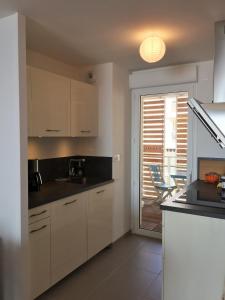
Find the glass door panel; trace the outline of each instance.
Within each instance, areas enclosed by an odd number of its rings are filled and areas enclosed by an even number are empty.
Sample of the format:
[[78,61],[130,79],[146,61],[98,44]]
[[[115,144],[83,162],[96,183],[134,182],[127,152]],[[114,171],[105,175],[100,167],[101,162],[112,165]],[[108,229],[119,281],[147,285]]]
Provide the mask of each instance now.
[[162,228],[162,219],[160,207],[160,203],[180,189],[186,184],[187,174],[187,154],[188,110],[187,104],[188,92],[173,93],[141,96],[140,137],[140,201],[139,205],[140,209],[139,214],[140,224],[140,229],[145,229],[157,232],[161,232]]

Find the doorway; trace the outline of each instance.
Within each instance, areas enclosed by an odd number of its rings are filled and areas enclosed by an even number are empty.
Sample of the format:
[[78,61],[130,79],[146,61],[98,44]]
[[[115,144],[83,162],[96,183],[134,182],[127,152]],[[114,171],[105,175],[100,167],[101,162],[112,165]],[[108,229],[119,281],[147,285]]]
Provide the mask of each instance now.
[[[167,199],[183,188],[189,180],[191,175],[192,153],[188,147],[192,145],[192,122],[188,113],[188,109],[187,102],[189,97],[193,95],[193,89],[191,85],[164,88],[140,90],[133,95],[133,111],[132,115],[133,133],[132,173],[133,216],[133,232],[156,237],[161,237],[162,229],[162,214],[160,208],[160,204]],[[162,93],[156,93],[161,89]]]

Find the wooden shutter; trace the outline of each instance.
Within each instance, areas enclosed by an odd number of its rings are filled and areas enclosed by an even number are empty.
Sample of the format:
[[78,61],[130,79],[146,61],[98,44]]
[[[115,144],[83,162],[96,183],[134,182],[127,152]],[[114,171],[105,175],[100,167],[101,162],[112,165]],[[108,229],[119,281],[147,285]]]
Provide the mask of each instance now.
[[176,108],[177,112],[176,131],[176,140],[177,144],[176,146],[177,158],[177,162],[176,166],[178,171],[186,172],[187,170],[187,154],[188,124],[188,107],[187,105],[188,95],[183,94],[185,95],[177,97],[177,103]]
[[141,164],[142,168],[142,177],[141,184],[142,182],[141,191],[141,197],[148,198],[156,198],[157,196],[153,185],[150,178],[149,164],[156,164],[163,165],[164,137],[164,117],[165,103],[163,97],[155,97],[151,96],[147,97],[146,96],[142,98],[142,138],[141,136],[142,157],[141,155],[142,160]]

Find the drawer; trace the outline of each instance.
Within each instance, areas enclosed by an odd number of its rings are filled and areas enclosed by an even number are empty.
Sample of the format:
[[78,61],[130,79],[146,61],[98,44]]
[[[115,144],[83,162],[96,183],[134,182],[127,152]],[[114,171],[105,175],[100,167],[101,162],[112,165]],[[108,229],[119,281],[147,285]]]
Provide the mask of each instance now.
[[53,210],[57,207],[61,207],[68,208],[72,207],[77,206],[77,202],[83,201],[83,198],[88,196],[88,192],[82,192],[71,196],[65,197],[67,198],[62,198],[56,201],[52,202],[52,206],[51,210]]
[[29,214],[28,212],[29,218],[29,224],[33,223],[40,220],[44,219],[50,216],[50,206],[48,203],[47,205],[43,205],[29,210]]
[[29,233],[30,237],[36,234],[34,233],[38,233],[37,234],[42,232],[49,231],[50,225],[50,219],[48,218],[45,219],[41,220],[37,222],[30,224],[29,225]]

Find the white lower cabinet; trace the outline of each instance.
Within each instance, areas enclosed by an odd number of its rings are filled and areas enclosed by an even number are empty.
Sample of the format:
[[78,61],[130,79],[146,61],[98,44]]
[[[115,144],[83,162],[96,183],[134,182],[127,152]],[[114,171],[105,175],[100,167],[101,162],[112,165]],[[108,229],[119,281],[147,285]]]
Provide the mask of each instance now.
[[51,236],[52,254],[51,252],[52,275],[52,285],[63,278],[87,260],[87,240],[86,203],[88,194],[87,192],[63,199],[52,204],[51,219],[52,229]]
[[31,290],[31,298],[33,299],[38,296],[85,262],[112,242],[112,184],[108,184],[101,187],[56,201],[49,204],[37,207],[33,209],[29,210],[29,239]]
[[220,219],[169,211],[163,211],[163,296],[162,300],[222,300],[224,291],[225,277],[225,219]]
[[30,271],[31,298],[34,299],[50,287],[50,249],[51,251],[50,244],[50,220],[51,219],[47,218],[40,221],[38,221],[29,225],[29,249]]
[[99,188],[94,189],[90,191],[90,196],[88,200],[88,258],[90,258],[110,244],[112,243],[112,184],[106,185]]

